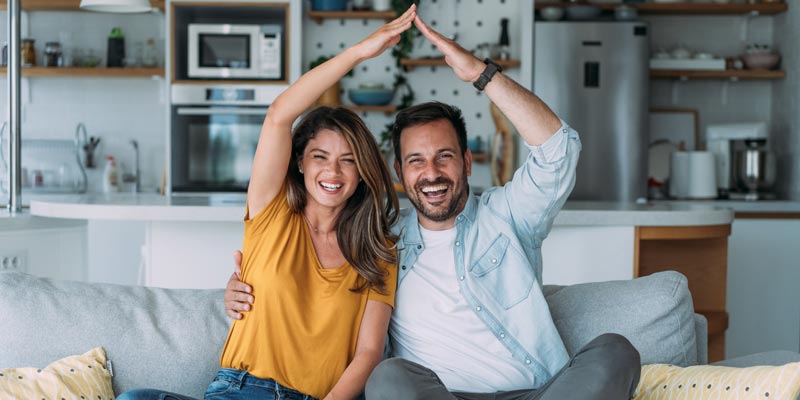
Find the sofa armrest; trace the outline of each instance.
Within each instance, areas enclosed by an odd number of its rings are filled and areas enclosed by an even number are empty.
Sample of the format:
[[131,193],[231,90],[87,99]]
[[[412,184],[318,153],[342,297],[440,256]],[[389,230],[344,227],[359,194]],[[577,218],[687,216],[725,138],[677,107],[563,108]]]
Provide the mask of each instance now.
[[704,365],[708,363],[708,323],[706,318],[702,314],[695,313],[694,315],[697,350],[697,360],[699,365]]

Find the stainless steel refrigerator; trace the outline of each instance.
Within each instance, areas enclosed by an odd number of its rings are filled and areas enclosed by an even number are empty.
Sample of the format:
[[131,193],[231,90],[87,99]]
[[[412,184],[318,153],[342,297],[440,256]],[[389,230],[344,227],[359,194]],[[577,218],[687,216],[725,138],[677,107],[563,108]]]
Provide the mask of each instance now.
[[643,22],[536,22],[535,24],[534,49],[534,92],[549,105],[556,114],[579,132],[583,147],[577,169],[577,182],[569,200],[632,201],[646,196],[649,68],[649,26]]

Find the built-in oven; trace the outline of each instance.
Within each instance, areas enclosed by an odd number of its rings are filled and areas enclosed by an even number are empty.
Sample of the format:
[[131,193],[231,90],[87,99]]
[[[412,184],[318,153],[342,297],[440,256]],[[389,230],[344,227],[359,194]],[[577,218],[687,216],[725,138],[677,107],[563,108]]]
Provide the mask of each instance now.
[[170,187],[172,193],[205,192],[243,192],[247,190],[253,160],[261,129],[268,107],[284,87],[279,86],[245,87],[209,87],[190,85],[173,85],[172,92],[170,151]]

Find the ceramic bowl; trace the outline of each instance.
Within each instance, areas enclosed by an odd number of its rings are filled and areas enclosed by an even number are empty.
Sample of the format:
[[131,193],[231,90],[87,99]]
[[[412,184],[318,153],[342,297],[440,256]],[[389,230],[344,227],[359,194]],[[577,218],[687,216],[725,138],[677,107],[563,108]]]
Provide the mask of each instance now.
[[549,21],[556,21],[562,19],[564,15],[564,9],[561,7],[555,7],[549,6],[551,7],[545,7],[539,10],[542,19]]
[[755,53],[745,54],[741,56],[742,61],[747,69],[756,70],[770,70],[777,67],[781,58],[779,54],[772,52],[753,52]]
[[602,11],[601,7],[590,5],[577,4],[566,7],[566,15],[569,20],[590,20],[599,17]]
[[347,4],[347,0],[312,0],[312,10],[319,11],[342,11],[346,10]]
[[390,103],[394,96],[394,89],[370,88],[359,88],[357,89],[350,89],[348,92],[349,99],[356,105],[386,105]]

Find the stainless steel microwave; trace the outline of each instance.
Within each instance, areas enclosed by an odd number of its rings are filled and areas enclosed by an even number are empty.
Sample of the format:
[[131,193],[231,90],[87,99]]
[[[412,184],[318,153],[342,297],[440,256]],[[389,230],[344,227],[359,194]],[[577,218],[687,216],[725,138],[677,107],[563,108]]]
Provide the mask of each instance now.
[[282,79],[283,52],[282,45],[282,26],[275,24],[256,25],[242,24],[188,24],[188,78],[239,79]]

